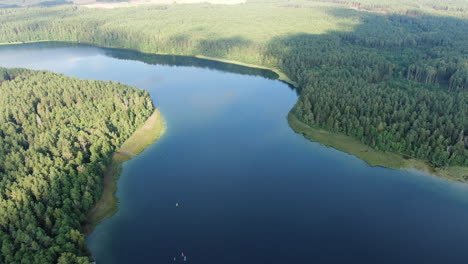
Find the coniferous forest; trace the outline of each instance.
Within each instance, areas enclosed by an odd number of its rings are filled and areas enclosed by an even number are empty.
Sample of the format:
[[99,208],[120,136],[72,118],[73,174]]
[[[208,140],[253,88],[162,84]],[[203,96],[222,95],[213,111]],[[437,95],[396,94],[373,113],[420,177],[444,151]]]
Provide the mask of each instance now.
[[[304,123],[353,137],[378,150],[400,153],[407,157],[425,160],[437,167],[468,166],[467,92],[468,88],[468,10],[462,0],[444,8],[431,1],[420,1],[419,8],[406,7],[401,3],[375,5],[366,2],[300,1],[288,4],[278,1],[257,1],[235,6],[197,5],[160,5],[110,10],[92,10],[74,6],[51,8],[0,10],[0,42],[51,40],[82,42],[113,47],[128,48],[153,53],[208,56],[278,68],[297,84],[301,96],[292,113]],[[354,11],[343,7],[363,9],[368,12]],[[123,20],[113,24],[115,16]],[[21,20],[22,16],[28,16],[29,20]]]
[[[418,0],[416,6],[407,6],[401,1],[326,1],[300,1],[254,0],[241,5],[231,6],[202,4],[192,5],[153,5],[105,10],[89,9],[73,5],[45,8],[0,8],[0,42],[11,43],[34,41],[65,41],[136,50],[149,53],[188,55],[201,55],[279,69],[293,81],[300,96],[291,113],[305,124],[352,137],[377,150],[398,153],[406,157],[424,160],[436,167],[468,166],[468,3],[454,0],[451,6],[431,0]],[[102,176],[112,154],[153,111],[151,100],[146,92],[112,82],[81,80],[47,72],[0,68],[0,263],[89,263],[83,234],[79,231],[87,213],[101,195]]]
[[88,212],[100,197],[102,190],[102,177],[114,151],[153,113],[153,106],[147,92],[113,82],[82,80],[48,72],[19,69],[10,69],[0,68],[0,150],[0,263],[90,263],[85,243],[85,237],[80,228]]

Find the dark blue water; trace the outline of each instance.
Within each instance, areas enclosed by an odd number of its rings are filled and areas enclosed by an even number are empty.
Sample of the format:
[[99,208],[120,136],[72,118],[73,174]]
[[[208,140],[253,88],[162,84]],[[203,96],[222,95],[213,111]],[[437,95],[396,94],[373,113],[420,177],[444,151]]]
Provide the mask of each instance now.
[[148,90],[167,121],[167,131],[161,139],[136,158],[124,164],[118,185],[119,211],[112,217],[99,224],[88,240],[88,245],[98,264],[143,263],[183,263],[181,254],[187,255],[187,264],[391,263],[468,263],[468,188],[465,184],[447,182],[421,173],[370,167],[354,156],[310,142],[290,129],[285,117],[297,98],[296,92],[282,82],[273,79],[272,73],[240,67],[186,58],[141,55],[137,53],[82,46],[58,47],[31,45],[0,48],[0,66],[45,69],[83,78],[119,81]]

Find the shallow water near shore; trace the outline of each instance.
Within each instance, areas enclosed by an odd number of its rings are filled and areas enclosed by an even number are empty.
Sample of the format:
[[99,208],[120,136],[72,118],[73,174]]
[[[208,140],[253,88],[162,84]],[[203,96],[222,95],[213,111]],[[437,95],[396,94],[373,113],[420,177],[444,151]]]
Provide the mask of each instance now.
[[439,179],[422,173],[371,167],[354,156],[308,141],[288,127],[287,114],[298,98],[296,92],[283,82],[277,81],[269,71],[181,57],[142,55],[136,52],[59,43],[32,44],[0,47],[0,66],[49,70],[80,78],[119,81],[148,91],[167,123],[167,130],[163,137],[135,158],[125,163],[118,184],[119,209],[116,214],[100,223],[88,238],[88,245],[98,264],[143,263],[183,263],[182,251],[187,258],[186,263],[202,264],[315,263],[466,263],[468,259],[468,185]]

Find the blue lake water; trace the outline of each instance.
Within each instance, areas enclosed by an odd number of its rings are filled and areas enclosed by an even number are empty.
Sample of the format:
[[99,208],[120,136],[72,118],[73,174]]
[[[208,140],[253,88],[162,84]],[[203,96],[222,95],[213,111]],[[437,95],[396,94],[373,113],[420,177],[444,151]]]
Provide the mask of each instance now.
[[[50,70],[81,78],[119,81],[148,91],[167,122],[167,131],[161,139],[135,158],[125,163],[118,184],[119,212],[98,225],[88,239],[88,245],[98,264],[142,263],[245,264],[334,263],[468,263],[468,188],[466,184],[452,183],[421,173],[373,167],[353,156],[305,139],[288,126],[286,115],[297,100],[297,93],[286,84],[274,79],[274,74],[267,71],[184,57],[146,55],[131,51],[106,49],[89,46],[47,43],[0,47],[0,66]],[[182,252],[187,259],[183,261]]]

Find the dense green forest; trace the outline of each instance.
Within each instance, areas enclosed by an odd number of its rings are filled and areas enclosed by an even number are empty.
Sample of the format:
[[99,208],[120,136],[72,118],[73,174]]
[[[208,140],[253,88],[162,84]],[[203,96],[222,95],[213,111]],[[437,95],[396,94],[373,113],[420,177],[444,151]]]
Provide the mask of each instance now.
[[86,214],[100,197],[102,190],[102,176],[114,150],[122,144],[153,112],[152,102],[147,92],[113,82],[82,80],[42,71],[0,68],[0,246],[0,263],[90,263],[86,247],[84,234],[80,230],[81,225],[86,218]]
[[[440,1],[430,0],[405,1],[337,0],[291,1],[256,0],[240,5],[231,6],[203,4],[191,5],[152,5],[108,10],[90,9],[72,5],[46,8],[0,8],[0,42],[8,43],[31,41],[66,41],[88,43],[104,46],[133,49],[149,53],[188,55],[200,55],[260,65],[279,69],[295,82],[300,96],[291,113],[306,124],[353,137],[378,150],[399,153],[407,157],[425,160],[438,167],[468,165],[468,2],[461,0]],[[0,76],[0,263],[89,263],[80,226],[89,210],[101,193],[103,172],[114,150],[152,113],[153,107],[147,93],[113,82],[85,81],[46,72],[1,68]],[[168,59],[177,59],[181,65],[197,65],[191,59],[147,56],[144,60],[150,63],[164,63]],[[225,64],[213,63],[212,68],[227,68]],[[234,71],[243,72],[242,68],[231,66]],[[123,56],[114,50],[114,56]]]
[[[155,5],[107,10],[92,10],[73,6],[56,8],[0,9],[0,42],[47,40],[75,41],[115,47],[129,48],[151,53],[201,55],[279,68],[298,84],[301,97],[292,111],[302,122],[354,137],[378,150],[401,153],[408,157],[426,160],[438,167],[468,165],[467,93],[468,87],[468,3],[455,0],[446,9],[430,0],[421,0],[411,4],[356,1],[289,1],[286,6],[283,1],[256,0],[243,5],[229,6],[203,4],[195,5]],[[364,6],[368,13],[342,7]],[[384,7],[386,14],[380,14]]]
[[[468,166],[467,112],[468,108],[468,33],[468,22],[454,20],[449,18],[413,17],[395,15],[383,18],[375,16],[367,18],[367,22],[351,33],[332,34],[326,37],[303,35],[274,40],[269,51],[271,57],[277,57],[279,66],[288,76],[297,81],[301,90],[301,97],[292,111],[300,120],[312,126],[317,126],[354,137],[378,150],[402,153],[410,157],[426,160],[438,167],[453,165]],[[386,25],[377,29],[375,25]]]

